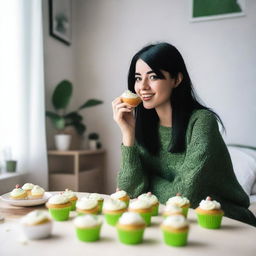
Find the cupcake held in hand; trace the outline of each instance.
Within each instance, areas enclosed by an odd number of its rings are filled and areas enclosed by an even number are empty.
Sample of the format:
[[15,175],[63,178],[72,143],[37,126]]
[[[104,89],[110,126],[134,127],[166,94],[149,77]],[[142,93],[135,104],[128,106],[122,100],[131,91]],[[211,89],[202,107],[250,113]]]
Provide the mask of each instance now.
[[137,213],[131,212],[125,212],[120,218],[117,225],[118,236],[120,241],[121,242],[125,244],[138,244],[142,242],[145,228],[146,227],[145,222],[141,216]]
[[224,211],[221,208],[221,207],[220,203],[216,201],[211,199],[212,198],[208,196],[206,199],[201,201],[198,208],[195,209],[195,213],[196,212],[199,225],[205,228],[212,229],[216,229],[220,228],[223,215],[224,215]]
[[62,194],[58,194],[53,196],[48,200],[48,201],[46,205],[53,219],[57,221],[64,221],[69,219],[69,213],[71,209],[71,203],[67,197]]
[[187,198],[182,196],[181,194],[177,193],[177,195],[168,199],[168,202],[167,200],[166,205],[170,204],[174,204],[182,208],[183,213],[186,218],[187,216],[190,205],[190,201]]
[[89,199],[88,197],[84,197],[77,201],[76,206],[76,210],[80,215],[83,214],[97,214],[98,212],[98,201],[94,199]]
[[110,199],[104,201],[103,208],[103,213],[105,217],[106,221],[109,225],[115,226],[122,214],[127,211],[127,208],[125,202],[119,200],[113,199],[110,198]]
[[121,98],[122,102],[127,103],[131,106],[134,107],[136,107],[140,102],[141,104],[141,100],[140,98],[137,94],[130,92],[132,91],[126,90],[121,96]]
[[167,245],[180,247],[178,246],[184,246],[188,243],[187,242],[189,227],[187,219],[182,215],[172,215],[174,216],[169,216],[165,219],[161,225],[161,229],[163,234],[164,241]]
[[96,241],[100,239],[100,234],[102,223],[101,219],[97,216],[95,215],[87,214],[85,215],[76,217],[74,221],[74,223],[76,230],[77,238],[81,241],[88,242],[92,242]]
[[37,239],[41,239],[46,238],[50,236],[52,231],[52,222],[49,217],[47,211],[39,210],[35,210],[25,215],[21,220],[21,225],[23,232],[27,238],[32,240]]
[[145,200],[149,202],[151,204],[152,208],[152,216],[158,216],[159,202],[156,196],[154,195],[150,192],[142,194],[137,198],[140,199]]
[[78,199],[78,197],[77,197],[75,192],[71,190],[67,189],[65,189],[65,192],[64,190],[63,195],[68,197],[72,205],[71,204],[71,209],[72,211],[76,209],[76,203]]

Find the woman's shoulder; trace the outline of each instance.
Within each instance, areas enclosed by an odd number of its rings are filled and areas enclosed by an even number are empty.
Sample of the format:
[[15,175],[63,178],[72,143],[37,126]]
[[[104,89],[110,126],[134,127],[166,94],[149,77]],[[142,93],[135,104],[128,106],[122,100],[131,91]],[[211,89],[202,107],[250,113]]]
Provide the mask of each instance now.
[[209,123],[217,123],[216,117],[214,113],[211,111],[207,109],[197,109],[193,111],[190,118],[190,123],[201,122],[206,124]]

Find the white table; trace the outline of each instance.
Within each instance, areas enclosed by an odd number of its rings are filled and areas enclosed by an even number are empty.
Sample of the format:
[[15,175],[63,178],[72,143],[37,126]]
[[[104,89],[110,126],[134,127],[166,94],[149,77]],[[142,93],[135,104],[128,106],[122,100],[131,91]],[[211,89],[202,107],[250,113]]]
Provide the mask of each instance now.
[[[5,215],[5,221],[0,224],[0,255],[3,256],[15,255],[20,256],[24,255],[28,256],[53,255],[63,256],[67,255],[100,256],[148,256],[152,255],[156,256],[168,255],[177,256],[181,255],[188,256],[198,256],[202,255],[206,256],[242,256],[256,256],[256,228],[246,224],[224,217],[222,223],[221,229],[217,230],[210,230],[202,228],[198,226],[194,210],[189,209],[188,219],[190,223],[190,229],[187,246],[178,248],[168,246],[164,244],[162,234],[159,225],[162,220],[162,216],[152,217],[152,226],[146,228],[144,235],[144,242],[139,245],[127,245],[121,244],[118,240],[116,229],[108,224],[104,221],[101,232],[101,240],[91,243],[80,242],[76,237],[75,230],[72,221],[75,215],[73,211],[69,221],[61,222],[54,222],[53,234],[50,238],[42,240],[33,241],[25,240],[20,230],[19,225],[20,216],[15,215],[15,211],[10,214],[5,210],[6,204],[0,201],[0,214]],[[86,193],[78,193],[79,198]],[[28,207],[27,212],[35,208]],[[164,208],[160,205],[160,211]],[[17,212],[21,213],[23,209],[21,209]]]

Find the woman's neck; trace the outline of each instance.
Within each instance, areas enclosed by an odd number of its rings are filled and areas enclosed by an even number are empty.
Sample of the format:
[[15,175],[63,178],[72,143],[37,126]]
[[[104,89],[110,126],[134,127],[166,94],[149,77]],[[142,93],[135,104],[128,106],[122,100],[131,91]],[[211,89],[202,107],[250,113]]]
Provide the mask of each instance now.
[[167,104],[167,105],[159,107],[156,108],[156,111],[159,118],[159,124],[162,126],[168,127],[172,127],[172,109],[170,104]]

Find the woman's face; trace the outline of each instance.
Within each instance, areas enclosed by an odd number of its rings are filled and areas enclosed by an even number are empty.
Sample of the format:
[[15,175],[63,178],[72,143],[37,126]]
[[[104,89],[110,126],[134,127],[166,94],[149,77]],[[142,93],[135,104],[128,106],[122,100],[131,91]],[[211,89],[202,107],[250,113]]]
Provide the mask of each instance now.
[[162,74],[164,75],[165,79],[159,79],[155,72],[141,59],[139,59],[136,64],[135,79],[135,90],[142,100],[144,108],[149,109],[155,108],[158,109],[163,109],[167,107],[170,108],[170,96],[173,90],[176,86],[176,80],[170,77],[169,72],[161,70]]

